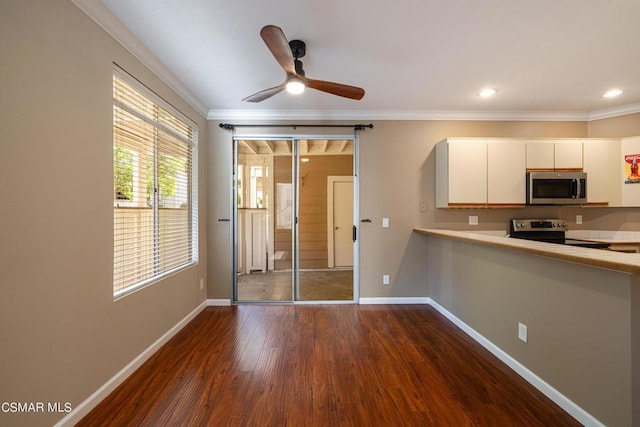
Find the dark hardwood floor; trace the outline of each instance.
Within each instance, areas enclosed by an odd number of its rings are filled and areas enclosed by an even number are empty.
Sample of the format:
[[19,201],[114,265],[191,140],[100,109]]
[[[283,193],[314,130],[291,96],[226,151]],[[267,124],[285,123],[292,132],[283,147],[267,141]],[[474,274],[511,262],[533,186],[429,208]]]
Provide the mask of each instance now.
[[78,426],[395,426],[578,426],[577,422],[432,308],[424,305],[373,306],[347,305],[249,305],[207,308],[191,322],[80,422]]

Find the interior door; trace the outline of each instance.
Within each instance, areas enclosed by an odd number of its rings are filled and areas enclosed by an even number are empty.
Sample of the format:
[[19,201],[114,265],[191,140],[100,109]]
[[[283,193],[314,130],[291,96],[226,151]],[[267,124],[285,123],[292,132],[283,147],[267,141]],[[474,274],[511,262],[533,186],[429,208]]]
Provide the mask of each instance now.
[[333,216],[333,239],[334,267],[353,267],[353,182],[351,176],[349,180],[341,180],[333,182],[333,208],[331,213]]

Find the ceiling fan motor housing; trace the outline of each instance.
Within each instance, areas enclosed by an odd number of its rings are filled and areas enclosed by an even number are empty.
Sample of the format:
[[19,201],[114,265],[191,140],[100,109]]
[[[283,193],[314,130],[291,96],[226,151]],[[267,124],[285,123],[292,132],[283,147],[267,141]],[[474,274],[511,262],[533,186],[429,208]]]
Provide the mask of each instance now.
[[296,59],[304,57],[306,53],[306,43],[300,40],[292,40],[288,42],[291,49],[293,57]]

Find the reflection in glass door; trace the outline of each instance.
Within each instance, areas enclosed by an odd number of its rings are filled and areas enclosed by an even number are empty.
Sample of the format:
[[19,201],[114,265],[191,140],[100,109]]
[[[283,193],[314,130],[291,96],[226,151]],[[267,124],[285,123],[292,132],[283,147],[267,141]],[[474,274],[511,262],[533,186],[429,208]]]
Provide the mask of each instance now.
[[234,214],[234,267],[235,271],[234,302],[316,301],[354,301],[354,245],[352,231],[354,220],[354,141],[350,139],[278,139],[234,139],[234,196],[236,204]]

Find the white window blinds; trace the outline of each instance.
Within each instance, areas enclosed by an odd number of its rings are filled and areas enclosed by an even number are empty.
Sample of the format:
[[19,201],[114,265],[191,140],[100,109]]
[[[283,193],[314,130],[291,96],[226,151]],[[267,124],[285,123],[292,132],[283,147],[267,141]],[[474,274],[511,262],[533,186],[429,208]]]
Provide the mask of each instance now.
[[148,284],[177,270],[197,262],[197,199],[195,149],[197,128],[185,117],[160,98],[120,69],[115,68],[113,80],[113,137],[114,193],[114,296],[118,297]]

